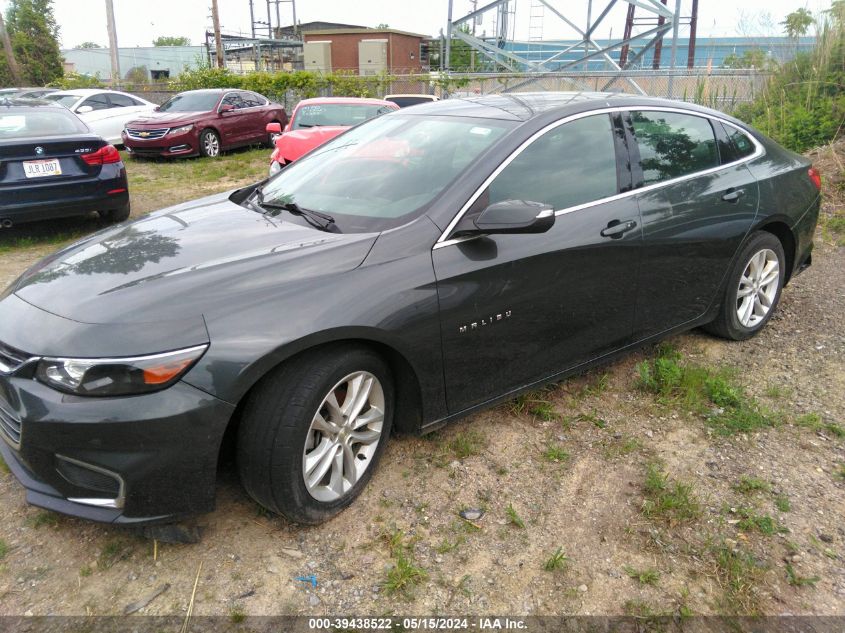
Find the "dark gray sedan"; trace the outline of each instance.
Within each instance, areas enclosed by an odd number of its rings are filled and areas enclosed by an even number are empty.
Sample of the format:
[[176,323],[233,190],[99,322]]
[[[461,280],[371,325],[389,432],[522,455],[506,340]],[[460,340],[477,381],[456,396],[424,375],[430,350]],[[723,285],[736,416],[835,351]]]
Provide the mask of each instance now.
[[367,483],[392,431],[420,433],[673,333],[700,326],[731,340],[751,338],[772,318],[784,284],[810,263],[821,181],[809,162],[725,114],[676,102],[608,94],[535,94],[453,99],[389,114],[353,128],[263,183],[159,211],[141,220],[97,234],[41,261],[8,288],[0,301],[0,436],[3,455],[33,504],[92,519],[120,523],[164,522],[214,507],[216,466],[222,447],[233,446],[246,492],[265,507],[307,524],[325,520],[352,502]]

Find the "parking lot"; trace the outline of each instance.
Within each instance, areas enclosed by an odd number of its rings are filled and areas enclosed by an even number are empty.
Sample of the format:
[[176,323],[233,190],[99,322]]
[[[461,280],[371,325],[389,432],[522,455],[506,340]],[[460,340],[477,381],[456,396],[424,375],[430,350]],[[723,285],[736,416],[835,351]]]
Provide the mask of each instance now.
[[[217,511],[199,518],[203,540],[193,545],[155,543],[123,529],[87,523],[27,506],[22,489],[4,467],[0,474],[0,614],[122,614],[127,606],[155,596],[139,613],[184,616],[196,582],[193,613],[241,618],[245,614],[628,614],[642,617],[720,613],[839,614],[845,612],[845,408],[845,251],[840,234],[819,229],[814,265],[790,284],[769,327],[753,340],[730,344],[697,331],[669,340],[675,351],[645,349],[605,367],[471,417],[425,438],[394,437],[369,487],[352,507],[325,525],[303,528],[264,512],[244,494],[230,463],[220,467]],[[268,150],[241,150],[217,159],[192,159],[179,162],[128,161],[132,216],[255,181],[267,174]],[[738,368],[733,375],[749,407],[764,412],[763,423],[750,428],[713,426],[708,416],[677,399],[660,398],[643,387],[637,366],[660,354],[681,366],[715,374]],[[5,286],[41,256],[105,225],[95,219],[76,219],[0,231],[0,285]],[[842,212],[844,143],[817,156],[829,193],[824,213]]]

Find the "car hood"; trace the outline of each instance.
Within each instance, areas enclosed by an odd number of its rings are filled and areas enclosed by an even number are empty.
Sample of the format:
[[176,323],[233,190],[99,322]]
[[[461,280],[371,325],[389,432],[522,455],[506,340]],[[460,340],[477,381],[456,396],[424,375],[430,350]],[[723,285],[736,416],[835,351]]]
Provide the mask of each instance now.
[[349,126],[318,126],[316,127],[299,129],[287,132],[276,138],[275,143],[277,152],[286,162],[292,162],[308,152],[349,129]]
[[195,121],[200,118],[209,114],[209,112],[204,112],[200,111],[194,112],[157,112],[151,111],[150,113],[135,118],[129,122],[129,125],[142,127],[147,126],[154,127],[164,125],[172,126],[179,124],[187,124]]
[[267,217],[229,201],[229,192],[168,208],[134,222],[105,230],[48,257],[29,269],[14,285],[14,293],[23,300],[50,313],[85,323],[112,323],[147,322],[208,314],[257,301],[287,283],[313,283],[322,276],[339,274],[357,267],[368,253],[378,234],[332,234],[291,222],[291,216]]

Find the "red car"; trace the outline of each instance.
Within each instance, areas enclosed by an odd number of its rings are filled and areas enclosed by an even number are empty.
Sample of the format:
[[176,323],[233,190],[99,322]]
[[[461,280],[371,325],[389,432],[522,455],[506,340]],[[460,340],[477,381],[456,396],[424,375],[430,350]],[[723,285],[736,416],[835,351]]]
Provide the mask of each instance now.
[[207,156],[213,157],[228,149],[258,143],[270,145],[273,137],[265,130],[268,124],[285,125],[288,119],[283,107],[254,92],[229,89],[208,89],[188,91],[177,94],[149,115],[130,121],[122,132],[123,143],[131,155],[144,157]]
[[380,115],[399,109],[398,105],[384,100],[364,98],[340,97],[327,97],[302,100],[296,105],[287,128],[272,122],[266,126],[266,132],[275,136],[275,149],[271,156],[270,175],[275,174],[284,166],[353,126]]

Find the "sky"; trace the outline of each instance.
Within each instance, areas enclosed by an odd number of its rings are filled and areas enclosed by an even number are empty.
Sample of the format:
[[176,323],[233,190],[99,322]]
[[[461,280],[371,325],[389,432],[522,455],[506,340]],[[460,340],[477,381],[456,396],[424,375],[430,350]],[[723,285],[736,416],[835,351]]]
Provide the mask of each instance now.
[[[296,7],[298,22],[325,21],[373,26],[384,23],[393,28],[436,36],[446,23],[448,0],[297,0]],[[153,39],[160,35],[187,36],[195,44],[203,44],[205,31],[211,28],[210,0],[114,0],[119,46],[150,46]],[[744,0],[740,3],[721,0],[700,0],[699,35],[704,37],[739,35],[758,36],[780,34],[782,29],[779,24],[787,13],[804,6],[814,12],[830,7],[830,0]],[[94,41],[104,46],[108,44],[104,0],[54,0],[54,11],[59,24],[62,47],[69,48],[86,41]],[[227,33],[249,33],[249,0],[218,0],[222,30]],[[598,38],[621,35],[627,3],[619,1],[597,31]],[[586,0],[554,0],[553,5],[581,26],[586,24]],[[572,37],[573,31],[546,9],[543,32],[544,39]],[[517,0],[516,39],[527,39],[529,6],[533,0]],[[454,0],[453,16],[457,18],[469,12],[472,6],[471,0]],[[282,0],[279,6],[282,24],[286,25],[292,22],[291,2]],[[266,0],[254,0],[256,13],[267,19]],[[478,33],[494,30],[492,11],[490,19],[476,28]],[[608,0],[594,0],[594,15],[601,12]],[[691,0],[682,0],[685,13],[689,11]],[[275,25],[275,4],[270,12]],[[0,0],[0,6],[5,7],[9,0]],[[478,5],[484,5],[489,0],[480,0]]]

